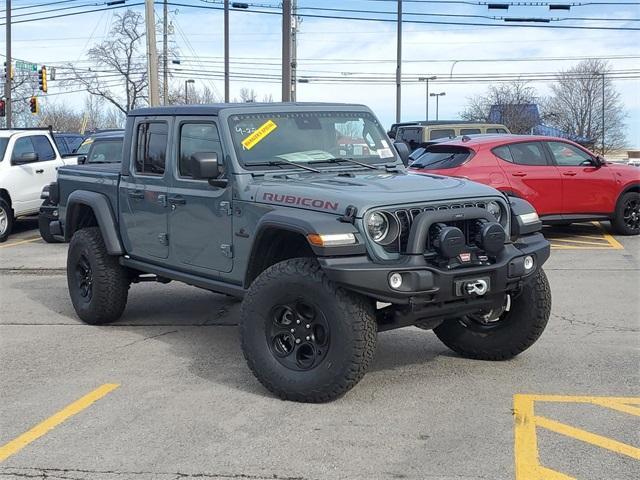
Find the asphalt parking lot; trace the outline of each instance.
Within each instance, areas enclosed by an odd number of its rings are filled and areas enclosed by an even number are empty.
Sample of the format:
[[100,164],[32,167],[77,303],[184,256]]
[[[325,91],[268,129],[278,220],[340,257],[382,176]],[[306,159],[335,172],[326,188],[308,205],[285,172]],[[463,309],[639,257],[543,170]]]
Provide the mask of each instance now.
[[375,362],[363,381],[344,397],[330,404],[308,405],[276,400],[258,383],[245,365],[237,336],[238,303],[225,297],[175,283],[133,285],[124,317],[113,325],[98,327],[83,325],[75,316],[67,294],[65,271],[66,244],[47,245],[39,239],[34,220],[19,223],[18,232],[0,247],[0,479],[24,478],[113,480],[120,479],[493,479],[638,479],[640,473],[640,238],[612,237],[607,226],[591,224],[544,228],[554,247],[546,269],[553,292],[552,318],[540,341],[513,361],[495,363],[464,359],[447,350],[432,333],[410,328],[380,334]]

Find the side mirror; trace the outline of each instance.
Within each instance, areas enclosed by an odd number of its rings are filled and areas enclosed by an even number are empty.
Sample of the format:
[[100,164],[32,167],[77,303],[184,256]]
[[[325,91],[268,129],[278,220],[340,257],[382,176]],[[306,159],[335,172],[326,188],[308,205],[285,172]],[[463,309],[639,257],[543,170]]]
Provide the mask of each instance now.
[[31,163],[37,162],[39,158],[37,153],[33,152],[28,152],[30,153],[23,153],[19,159],[14,159],[12,164],[19,165]]
[[396,136],[394,132],[392,131],[388,131],[387,134],[390,139],[395,139]]
[[404,165],[407,166],[409,161],[410,153],[411,153],[408,147],[405,143],[400,141],[397,141],[393,144]]
[[77,163],[78,165],[82,165],[87,163],[87,156],[85,155],[79,155],[77,158]]
[[190,165],[191,174],[194,179],[204,179],[209,181],[210,185],[219,187],[226,186],[228,180],[218,178],[222,171],[218,161],[218,157],[216,152],[199,152],[192,155]]
[[605,165],[606,163],[606,159],[603,157],[599,155],[597,157],[596,155],[595,161],[596,167],[601,167]]

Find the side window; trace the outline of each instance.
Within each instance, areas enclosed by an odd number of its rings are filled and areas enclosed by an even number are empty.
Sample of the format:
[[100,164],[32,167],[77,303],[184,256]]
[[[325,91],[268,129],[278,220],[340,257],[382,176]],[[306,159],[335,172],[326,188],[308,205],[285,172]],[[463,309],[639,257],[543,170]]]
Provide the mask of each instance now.
[[478,128],[465,128],[460,130],[460,135],[466,135],[477,134],[481,134],[481,130]]
[[53,160],[57,157],[51,143],[47,137],[42,135],[32,136],[33,147],[38,155],[38,161],[48,161]]
[[188,123],[182,125],[180,131],[180,145],[178,169],[180,177],[191,177],[190,159],[193,154],[198,153],[216,152],[218,160],[221,164],[223,160],[223,155],[221,143],[217,127],[212,123]]
[[65,155],[69,153],[70,153],[69,146],[68,146],[66,137],[62,137],[58,136],[54,138],[55,142],[58,149],[61,155]]
[[435,129],[430,132],[430,140],[433,140],[443,138],[451,138],[455,137],[455,130],[453,129]]
[[510,144],[509,148],[513,159],[513,163],[526,166],[546,166],[547,163],[544,151],[541,144],[536,142],[529,143],[520,143]]
[[511,152],[508,145],[505,145],[494,148],[492,151],[496,156],[503,160],[508,162],[513,163],[513,159],[511,155]]
[[146,175],[163,175],[165,170],[168,131],[168,127],[166,123],[141,123],[137,125],[135,168],[136,172]]
[[498,128],[497,131],[497,133],[502,134],[506,134],[508,133],[506,129],[502,128]]
[[592,165],[592,157],[588,154],[575,146],[562,142],[547,142],[548,145],[558,166],[569,166]]
[[30,137],[23,137],[16,140],[13,147],[12,160],[19,160],[25,154],[31,153],[35,153],[35,151]]

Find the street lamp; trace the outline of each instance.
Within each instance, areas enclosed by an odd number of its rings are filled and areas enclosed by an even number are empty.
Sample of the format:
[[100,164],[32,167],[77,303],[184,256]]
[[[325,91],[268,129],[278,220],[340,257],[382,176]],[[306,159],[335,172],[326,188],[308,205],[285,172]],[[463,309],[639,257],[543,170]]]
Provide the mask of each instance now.
[[188,85],[190,84],[194,84],[196,80],[190,79],[186,80],[185,81],[185,104],[188,104]]
[[436,121],[440,120],[439,119],[439,97],[442,96],[446,95],[446,92],[442,92],[438,93],[431,93],[430,96],[432,97],[436,97]]
[[434,76],[430,76],[428,77],[419,77],[418,80],[422,82],[423,81],[425,82],[426,86],[426,121],[430,120],[429,119],[429,82],[430,80],[434,80],[438,77]]
[[[224,37],[224,85],[225,103],[230,103],[230,86],[229,51],[229,0],[224,0],[223,10],[224,9],[223,23]],[[249,9],[249,4],[244,2],[232,2],[231,7],[235,9]]]

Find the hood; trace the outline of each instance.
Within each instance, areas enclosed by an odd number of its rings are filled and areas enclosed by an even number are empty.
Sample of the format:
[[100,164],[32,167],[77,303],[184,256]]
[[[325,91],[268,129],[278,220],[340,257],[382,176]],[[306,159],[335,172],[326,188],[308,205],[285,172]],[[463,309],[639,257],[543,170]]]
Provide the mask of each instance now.
[[358,210],[358,216],[370,208],[377,207],[483,197],[500,195],[496,190],[487,186],[463,179],[436,175],[413,174],[404,172],[334,172],[313,174],[279,175],[253,181],[257,188],[255,202],[273,204],[343,214],[347,206],[355,206]]

